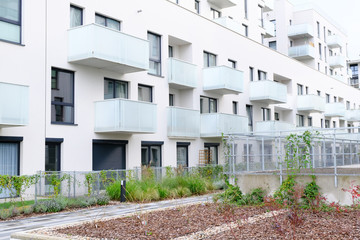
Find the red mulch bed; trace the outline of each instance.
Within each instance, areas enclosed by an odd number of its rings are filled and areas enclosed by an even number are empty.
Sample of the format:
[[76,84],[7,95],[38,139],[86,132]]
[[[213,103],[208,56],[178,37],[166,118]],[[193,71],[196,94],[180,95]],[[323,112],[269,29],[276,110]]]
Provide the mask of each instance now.
[[[79,236],[93,238],[122,239],[169,239],[187,235],[213,227],[262,214],[270,210],[266,207],[246,207],[228,208],[221,205],[213,204],[201,204],[145,213],[134,216],[114,219],[105,221],[101,221],[63,228],[52,231],[70,236]],[[271,217],[249,224],[240,225],[228,231],[209,236],[200,239],[360,239],[360,211],[334,212],[323,212],[313,213],[310,211],[301,211],[300,216],[300,222],[296,227],[290,223],[291,215],[287,212],[276,217]]]

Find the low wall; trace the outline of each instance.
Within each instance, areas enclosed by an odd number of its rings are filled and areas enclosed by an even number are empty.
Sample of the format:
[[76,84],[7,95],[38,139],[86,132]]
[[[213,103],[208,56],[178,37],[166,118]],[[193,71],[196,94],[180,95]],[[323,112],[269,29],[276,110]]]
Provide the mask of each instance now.
[[[334,176],[317,176],[316,181],[320,187],[320,191],[322,195],[326,198],[328,202],[338,202],[342,205],[352,205],[352,199],[351,194],[342,190],[343,188],[348,189],[352,184],[356,185],[360,185],[360,176],[338,176],[337,179],[338,186],[335,188],[335,183]],[[266,190],[268,195],[272,195],[280,186],[280,177],[276,175],[250,175],[242,174],[236,176],[238,185],[243,193],[249,193],[252,189],[260,187]],[[311,181],[311,176],[297,176],[296,178],[297,182],[303,185]],[[285,175],[283,179],[287,179]]]

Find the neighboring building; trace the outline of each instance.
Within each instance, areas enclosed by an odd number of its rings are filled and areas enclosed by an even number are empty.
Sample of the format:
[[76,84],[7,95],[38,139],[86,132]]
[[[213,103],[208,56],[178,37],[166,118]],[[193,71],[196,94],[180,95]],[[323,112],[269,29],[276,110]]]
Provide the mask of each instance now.
[[[213,163],[223,163],[222,153],[224,149],[221,139],[222,134],[284,130],[291,130],[297,127],[334,127],[358,126],[360,98],[359,91],[342,82],[261,44],[267,34],[265,28],[258,26],[267,20],[259,20],[270,7],[260,0],[248,0],[247,5],[231,0],[207,0],[195,1],[188,6],[183,4],[193,1],[141,0],[117,1],[73,0],[52,1],[40,0],[24,5],[21,0],[9,0],[0,4],[0,67],[0,167],[0,174],[32,174],[39,170],[90,170],[131,168],[143,165],[158,166],[194,166],[209,160]],[[346,108],[355,110],[352,118],[347,118]],[[248,37],[238,29],[246,23]],[[232,16],[221,22],[220,16]]]
[[346,62],[347,60],[347,36],[344,30],[335,22],[324,13],[320,8],[313,4],[309,4],[294,6],[287,0],[274,0],[274,10],[264,14],[264,19],[267,19],[276,24],[276,36],[267,38],[265,43],[272,49],[276,45],[276,50],[297,60],[327,75],[329,75],[343,82],[348,83],[348,78]]

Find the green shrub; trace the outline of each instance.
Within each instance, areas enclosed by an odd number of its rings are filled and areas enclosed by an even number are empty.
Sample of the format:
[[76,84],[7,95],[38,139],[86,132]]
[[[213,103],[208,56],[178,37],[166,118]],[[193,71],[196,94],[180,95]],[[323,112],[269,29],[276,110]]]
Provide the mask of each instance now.
[[97,204],[100,205],[106,205],[108,204],[110,200],[109,196],[105,195],[98,195],[96,196]]
[[244,196],[246,204],[251,205],[255,205],[260,204],[264,202],[265,193],[266,193],[264,189],[260,188],[255,188],[248,194],[247,194]]
[[32,214],[34,211],[34,210],[33,206],[25,206],[27,207],[23,207],[23,214],[26,215]]
[[[121,181],[115,181],[115,182],[106,187],[106,192],[108,196],[109,196],[111,200],[120,200],[121,192]],[[134,186],[132,185],[134,181],[128,181],[126,186],[127,190],[133,188]]]
[[308,207],[313,204],[316,199],[320,194],[320,188],[317,184],[316,181],[316,177],[314,176],[311,182],[306,185],[304,189],[304,193],[302,198],[303,200],[303,204],[306,206],[304,207]]
[[57,199],[53,199],[49,200],[45,201],[44,200],[43,205],[45,205],[47,210],[45,211],[48,212],[58,212],[64,209],[62,205],[57,201],[55,200]]
[[191,191],[186,187],[181,187],[181,186],[175,189],[176,193],[177,191],[177,196],[182,197],[186,197],[191,196]]
[[295,177],[291,175],[284,181],[283,181],[279,189],[274,193],[274,197],[279,203],[283,203],[285,201],[292,203],[293,202],[294,188],[296,183],[295,178]]
[[38,203],[33,205],[34,211],[36,213],[43,213],[47,212],[47,206],[43,203],[45,202],[40,202],[42,203]]
[[0,219],[5,220],[11,217],[11,212],[7,209],[0,209]]

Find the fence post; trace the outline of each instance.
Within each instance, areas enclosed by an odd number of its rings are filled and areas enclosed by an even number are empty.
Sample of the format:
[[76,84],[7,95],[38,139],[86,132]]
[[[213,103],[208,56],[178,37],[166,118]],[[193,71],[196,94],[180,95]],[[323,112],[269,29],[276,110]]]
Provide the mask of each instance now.
[[336,189],[338,185],[337,178],[337,168],[336,153],[336,136],[335,131],[334,129],[333,138],[333,146],[332,150],[334,165],[334,182]]
[[247,144],[246,149],[246,153],[247,155],[246,156],[247,165],[247,169],[248,173],[250,170],[250,166],[249,151],[249,137],[247,137],[247,141],[246,145]]
[[264,155],[264,137],[262,137],[262,152],[261,157],[262,155],[262,168],[263,172],[265,169],[265,165],[264,160],[265,162]]
[[37,180],[38,176],[36,174],[35,181],[35,198],[34,201],[36,205],[37,203],[37,190],[38,178]]
[[40,196],[42,192],[41,187],[42,183],[41,185],[42,174],[41,176],[41,169],[39,172],[39,194]]
[[[351,166],[353,164],[353,160],[352,145],[352,141],[350,140],[349,146],[350,164]],[[356,155],[356,152],[355,153]]]
[[343,155],[342,157],[343,167],[345,164],[345,153],[344,144],[344,140],[342,140],[342,151]]
[[325,148],[326,148],[325,137],[324,138],[322,144],[322,153],[323,165],[324,169],[326,167],[326,163],[327,159]]

